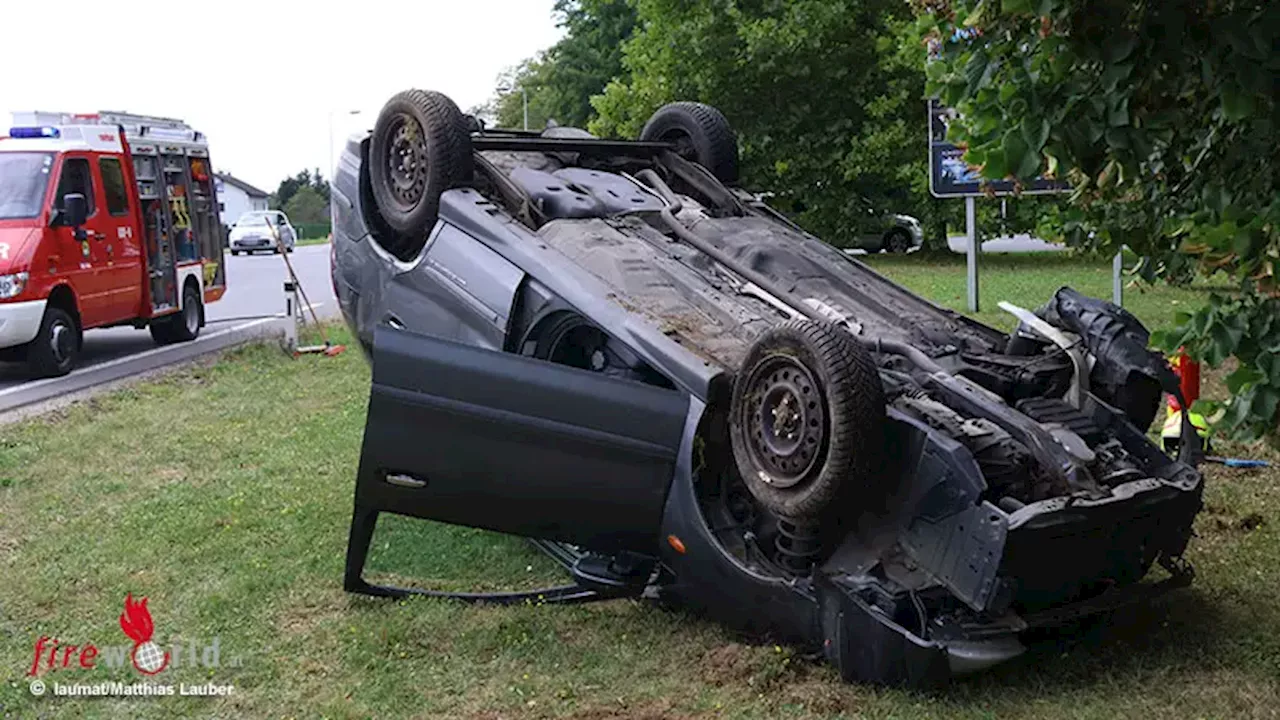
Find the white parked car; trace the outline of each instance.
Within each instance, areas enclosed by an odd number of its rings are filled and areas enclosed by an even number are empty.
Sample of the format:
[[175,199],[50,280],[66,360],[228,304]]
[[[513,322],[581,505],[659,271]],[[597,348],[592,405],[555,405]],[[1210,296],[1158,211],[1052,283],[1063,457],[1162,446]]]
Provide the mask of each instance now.
[[[231,255],[238,255],[241,251],[250,254],[259,251],[280,252],[275,240],[277,234],[287,251],[292,252],[296,244],[297,233],[286,215],[279,211],[257,211],[246,213],[240,217],[230,231],[229,242]],[[271,232],[275,227],[275,235]]]

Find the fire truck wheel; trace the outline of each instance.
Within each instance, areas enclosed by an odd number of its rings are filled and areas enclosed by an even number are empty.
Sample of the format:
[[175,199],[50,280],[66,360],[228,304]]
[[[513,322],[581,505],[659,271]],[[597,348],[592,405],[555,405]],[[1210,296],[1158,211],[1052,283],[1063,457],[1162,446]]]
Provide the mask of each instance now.
[[199,289],[193,284],[188,284],[184,291],[181,311],[172,317],[172,337],[177,342],[185,342],[193,340],[199,335],[202,310],[202,303]]
[[199,335],[202,310],[202,303],[198,289],[193,285],[188,285],[184,291],[181,311],[150,324],[150,332],[156,344],[163,345],[194,340]]
[[37,336],[29,345],[27,351],[27,360],[32,371],[39,377],[55,377],[65,375],[73,368],[80,346],[80,330],[74,318],[67,312],[61,308],[51,305],[46,308]]
[[461,112],[453,101],[443,94],[415,89],[402,92],[390,99],[379,114],[372,133],[367,170],[375,203],[382,219],[395,236],[384,240],[385,249],[403,258],[410,257],[420,249],[435,224],[442,192],[471,180],[473,165],[471,141],[465,129]]

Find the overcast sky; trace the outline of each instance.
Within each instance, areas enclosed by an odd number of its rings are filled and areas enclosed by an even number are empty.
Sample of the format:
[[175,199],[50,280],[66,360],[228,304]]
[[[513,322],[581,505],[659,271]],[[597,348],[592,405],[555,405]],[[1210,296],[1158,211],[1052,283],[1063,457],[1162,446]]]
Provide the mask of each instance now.
[[208,135],[213,166],[271,192],[283,178],[302,169],[320,167],[328,177],[329,116],[332,112],[336,148],[349,133],[371,126],[381,105],[394,93],[413,86],[447,93],[463,110],[487,100],[499,72],[557,41],[561,34],[551,14],[552,0],[330,0],[328,12],[324,2],[213,0],[207,2],[67,0],[52,4],[1,0],[3,36],[0,42],[0,121],[7,127],[13,110],[81,111],[116,110],[181,118]]

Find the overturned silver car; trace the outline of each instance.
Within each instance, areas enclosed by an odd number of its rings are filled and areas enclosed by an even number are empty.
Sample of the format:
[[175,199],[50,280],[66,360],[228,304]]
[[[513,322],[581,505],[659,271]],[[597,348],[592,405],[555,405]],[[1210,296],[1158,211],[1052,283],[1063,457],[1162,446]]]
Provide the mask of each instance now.
[[[491,602],[575,602],[638,595],[702,611],[729,626],[821,651],[849,680],[918,685],[989,666],[1022,653],[1022,634],[1149,598],[1192,580],[1183,556],[1203,494],[1192,431],[1178,460],[1167,456],[1143,435],[1175,379],[1136,318],[1114,305],[1062,289],[1035,311],[1004,305],[1020,322],[1012,336],[938,307],[807,233],[736,184],[738,146],[725,117],[705,104],[677,103],[658,109],[638,141],[606,141],[569,127],[530,132],[485,129],[437,92],[407,91],[388,101],[372,132],[350,139],[334,178],[333,280],[343,313],[373,365],[373,377],[346,568],[347,590],[378,595],[424,594]],[[529,593],[454,593],[370,584],[362,574],[374,525],[383,511],[529,536],[570,571],[570,583]]]

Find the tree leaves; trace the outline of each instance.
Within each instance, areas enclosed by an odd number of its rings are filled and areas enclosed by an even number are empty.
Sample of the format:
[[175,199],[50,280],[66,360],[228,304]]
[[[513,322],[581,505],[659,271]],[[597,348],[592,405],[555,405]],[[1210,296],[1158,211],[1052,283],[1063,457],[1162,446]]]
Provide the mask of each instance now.
[[1254,113],[1255,107],[1254,95],[1244,92],[1237,86],[1233,84],[1228,84],[1223,86],[1220,97],[1225,118],[1229,121],[1236,122],[1248,117]]
[[[930,69],[949,104],[965,114],[955,140],[970,145],[971,158],[985,160],[985,177],[1031,177],[1047,163],[1048,171],[1072,180],[1071,212],[1044,216],[1041,231],[1096,249],[1121,240],[1143,259],[1138,274],[1146,280],[1186,284],[1199,274],[1222,273],[1236,284],[1229,295],[1214,298],[1155,340],[1185,346],[1198,358],[1217,365],[1232,357],[1245,369],[1231,381],[1235,392],[1222,427],[1245,438],[1267,432],[1280,441],[1275,412],[1280,400],[1280,362],[1254,363],[1268,347],[1280,353],[1280,266],[1280,159],[1280,124],[1275,121],[1280,95],[1280,56],[1274,52],[1274,39],[1280,36],[1280,3],[1205,3],[1201,0],[1118,0],[1100,4],[1072,0],[993,1],[980,4],[954,3],[961,19],[979,16],[981,33],[957,44]],[[962,22],[941,12],[930,19],[937,37],[950,38]]]
[[1049,136],[1051,125],[1047,119],[1029,116],[1022,119],[1021,128],[1023,138],[1032,152],[1039,152],[1044,146]]

